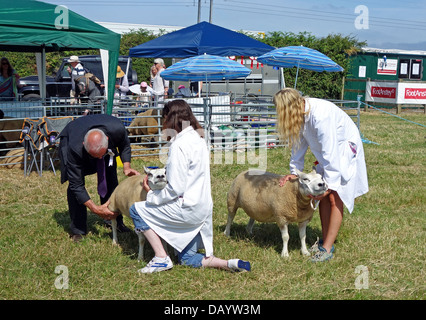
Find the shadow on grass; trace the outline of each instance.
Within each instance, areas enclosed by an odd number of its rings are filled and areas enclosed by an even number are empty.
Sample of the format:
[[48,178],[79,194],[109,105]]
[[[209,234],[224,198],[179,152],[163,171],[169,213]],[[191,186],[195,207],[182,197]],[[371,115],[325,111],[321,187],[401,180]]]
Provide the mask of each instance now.
[[[137,235],[133,231],[133,226],[126,225],[132,230],[124,233],[118,232],[118,242],[123,254],[127,256],[131,259],[137,259],[139,246],[138,239]],[[93,214],[88,213],[87,218],[87,228],[88,234],[96,235],[107,238],[112,244],[112,229],[106,225],[103,219]],[[55,211],[52,216],[56,223],[63,228],[65,232],[69,235],[71,234],[70,226],[71,220],[68,211]],[[150,257],[153,253],[151,248],[146,242],[144,249],[145,249],[144,256],[144,260],[147,260],[146,257]]]
[[[264,248],[268,248],[272,247],[277,253],[281,254],[283,246],[283,243],[280,230],[275,223],[264,223],[256,222],[253,228],[252,234],[250,234],[246,231],[247,224],[241,223],[233,223],[231,226],[230,239],[239,240],[248,240],[253,242],[260,247]],[[299,236],[298,223],[289,224],[288,229],[289,237],[288,248],[289,252],[296,250],[300,251],[301,246]],[[322,236],[321,230],[315,227],[313,228],[308,225],[306,231],[306,244],[308,248],[314,244],[318,237],[321,238]],[[219,232],[224,232],[226,225],[221,225]]]

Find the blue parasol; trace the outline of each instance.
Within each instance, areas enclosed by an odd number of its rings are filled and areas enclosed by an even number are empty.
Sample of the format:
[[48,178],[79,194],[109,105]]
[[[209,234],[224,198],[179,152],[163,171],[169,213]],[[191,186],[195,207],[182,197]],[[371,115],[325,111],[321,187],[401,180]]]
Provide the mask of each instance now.
[[318,72],[326,71],[329,72],[339,72],[345,70],[327,56],[316,50],[302,46],[289,46],[287,47],[278,48],[260,56],[257,60],[262,63],[273,66],[288,68],[297,67],[295,83],[294,88],[296,88],[299,69],[300,68],[306,69]]
[[205,54],[184,59],[176,63],[169,67],[161,73],[161,77],[167,80],[186,81],[186,80],[195,81],[205,81],[234,79],[238,78],[247,77],[251,72],[251,70],[236,62],[226,57]]

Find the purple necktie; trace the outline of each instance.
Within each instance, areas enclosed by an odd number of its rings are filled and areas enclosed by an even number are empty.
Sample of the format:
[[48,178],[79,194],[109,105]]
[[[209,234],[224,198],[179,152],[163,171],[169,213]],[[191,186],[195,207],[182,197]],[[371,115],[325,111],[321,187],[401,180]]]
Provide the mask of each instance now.
[[105,172],[105,161],[103,158],[97,160],[97,168],[98,188],[98,193],[103,199],[107,193],[106,175]]

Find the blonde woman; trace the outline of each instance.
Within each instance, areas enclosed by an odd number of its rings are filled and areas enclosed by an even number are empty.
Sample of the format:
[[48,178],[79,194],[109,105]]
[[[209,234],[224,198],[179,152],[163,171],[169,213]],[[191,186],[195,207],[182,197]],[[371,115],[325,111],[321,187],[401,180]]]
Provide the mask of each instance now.
[[281,179],[280,185],[284,185],[285,182],[296,177],[296,169],[302,171],[304,167],[304,158],[309,146],[317,161],[317,172],[322,173],[329,187],[327,192],[320,196],[311,198],[320,201],[319,207],[323,238],[312,248],[314,253],[312,262],[321,262],[333,258],[334,245],[343,217],[343,210],[344,204],[351,214],[354,207],[354,199],[368,192],[368,182],[362,142],[358,129],[353,121],[345,112],[329,101],[313,98],[302,97],[297,90],[286,88],[275,94],[274,99],[278,117],[278,130],[284,141],[288,141],[291,148],[290,173]]

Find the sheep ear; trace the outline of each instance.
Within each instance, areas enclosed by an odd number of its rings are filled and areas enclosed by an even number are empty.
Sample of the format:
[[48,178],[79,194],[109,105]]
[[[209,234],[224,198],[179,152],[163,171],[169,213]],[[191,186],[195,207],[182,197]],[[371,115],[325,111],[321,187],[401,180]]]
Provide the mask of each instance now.
[[149,169],[144,166],[144,171],[147,175],[150,171],[150,169]]
[[312,169],[314,173],[317,173],[315,165],[314,167],[313,165]]
[[299,176],[303,174],[304,173],[300,171],[296,168],[295,170],[297,175]]

